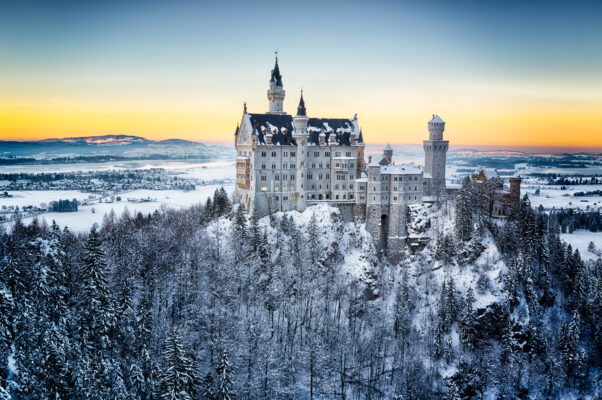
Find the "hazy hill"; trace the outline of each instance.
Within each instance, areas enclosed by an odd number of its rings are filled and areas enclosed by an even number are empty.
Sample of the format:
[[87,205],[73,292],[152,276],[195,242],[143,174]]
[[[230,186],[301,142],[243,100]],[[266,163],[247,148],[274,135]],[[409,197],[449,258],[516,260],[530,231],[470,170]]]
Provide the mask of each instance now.
[[99,136],[58,138],[30,141],[0,141],[0,158],[9,158],[31,157],[37,159],[45,159],[61,157],[102,156],[138,157],[151,156],[166,156],[170,158],[187,158],[212,159],[229,157],[233,151],[230,147],[220,146],[212,146],[197,142],[179,139],[171,139],[156,141],[137,136],[127,135],[103,135]]

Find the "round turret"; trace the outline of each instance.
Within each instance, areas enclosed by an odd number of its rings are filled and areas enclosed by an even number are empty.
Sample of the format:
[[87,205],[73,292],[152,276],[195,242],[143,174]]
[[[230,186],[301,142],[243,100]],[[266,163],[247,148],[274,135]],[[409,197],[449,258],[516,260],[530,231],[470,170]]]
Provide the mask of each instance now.
[[428,123],[429,136],[429,140],[443,140],[443,133],[445,129],[445,123],[438,115],[434,114],[432,118]]

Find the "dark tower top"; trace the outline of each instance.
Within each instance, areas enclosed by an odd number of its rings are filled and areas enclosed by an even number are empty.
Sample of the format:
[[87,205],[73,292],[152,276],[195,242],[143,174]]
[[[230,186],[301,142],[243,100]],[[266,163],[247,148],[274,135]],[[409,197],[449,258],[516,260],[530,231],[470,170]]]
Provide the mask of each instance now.
[[303,91],[301,91],[301,95],[300,100],[297,111],[297,115],[300,116],[307,116],[306,108],[305,105],[303,97]]
[[279,70],[278,61],[277,57],[276,57],[274,69],[271,72],[271,77],[270,81],[276,82],[276,86],[280,86],[281,87],[283,86],[282,81],[282,77]]

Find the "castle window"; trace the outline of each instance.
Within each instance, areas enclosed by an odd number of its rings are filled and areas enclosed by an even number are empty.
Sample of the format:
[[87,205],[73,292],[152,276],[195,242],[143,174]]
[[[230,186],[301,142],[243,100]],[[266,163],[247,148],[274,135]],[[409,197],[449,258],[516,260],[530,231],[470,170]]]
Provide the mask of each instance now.
[[266,164],[262,164],[262,165],[261,169],[265,170],[266,168]]
[[323,168],[323,164],[321,163],[319,163],[319,168]]
[[287,196],[283,196],[283,200],[288,200],[288,197]]
[[340,152],[335,152],[335,157],[340,157]]
[[279,196],[275,196],[275,200],[278,201],[279,200]]
[[276,164],[272,164],[272,169],[276,169]]
[[261,189],[262,192],[266,192],[267,190],[267,186],[262,186]]
[[330,156],[330,152],[325,152],[325,156],[328,157]]
[[267,179],[267,177],[265,176],[261,176],[260,179],[262,181],[266,181]]
[[312,168],[315,168],[316,164],[314,163],[312,163]]
[[337,193],[336,197],[337,201],[339,199],[339,195]]
[[266,152],[261,152],[261,157],[266,157]]
[[315,185],[312,184],[312,185],[311,189],[314,190],[315,189]]
[[338,190],[339,189],[339,185],[337,183],[335,186],[335,190]]
[[346,195],[344,193],[343,198],[344,199],[346,199]]
[[290,196],[290,200],[296,200],[296,196],[292,195],[294,196]]
[[393,187],[395,188],[392,190],[397,191],[397,187]]
[[353,199],[354,197],[353,193],[352,195],[351,193],[349,196],[349,199]]
[[328,163],[326,163],[326,168],[330,168],[330,164]]
[[415,187],[415,191],[417,191],[418,190],[416,185]]
[[349,157],[351,156],[351,152],[346,152],[346,156]]
[[326,174],[326,179],[329,179],[329,174]]
[[296,153],[294,152],[290,152],[290,156],[293,157],[297,156],[296,155]]
[[283,164],[283,169],[287,169],[288,168],[288,164],[286,163]]
[[394,200],[395,201],[397,201],[397,197],[395,195]]
[[295,180],[295,175],[290,175],[291,180]]
[[288,152],[284,152],[283,156],[286,157],[288,156]]
[[277,180],[279,180],[279,176],[277,173],[275,176],[276,181]]
[[271,155],[272,157],[276,157],[276,152],[272,152]]
[[334,166],[338,168],[339,167],[339,163],[335,163],[337,164]]
[[279,191],[279,186],[275,186],[275,191]]

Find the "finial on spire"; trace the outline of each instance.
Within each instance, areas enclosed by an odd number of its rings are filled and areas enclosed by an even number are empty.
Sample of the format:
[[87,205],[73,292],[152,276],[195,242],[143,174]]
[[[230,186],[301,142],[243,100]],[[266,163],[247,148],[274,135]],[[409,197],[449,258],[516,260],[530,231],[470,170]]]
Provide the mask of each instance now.
[[298,117],[299,116],[307,116],[306,109],[303,97],[303,89],[301,89],[301,93],[300,100],[297,112]]
[[277,63],[278,57],[278,52],[276,49],[275,53],[275,57]]
[[243,103],[244,109],[244,114],[247,114],[247,103],[245,102]]

